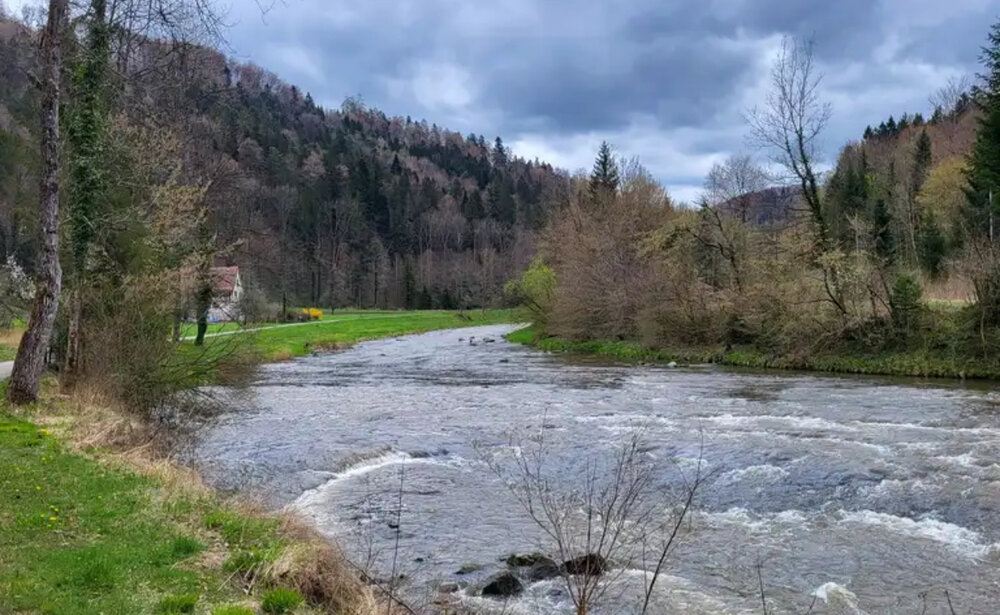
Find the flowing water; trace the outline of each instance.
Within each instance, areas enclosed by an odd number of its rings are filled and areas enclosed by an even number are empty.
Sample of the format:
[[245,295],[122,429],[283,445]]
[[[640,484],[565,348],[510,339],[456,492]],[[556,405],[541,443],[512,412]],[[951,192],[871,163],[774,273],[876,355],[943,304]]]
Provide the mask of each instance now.
[[[502,326],[445,331],[365,343],[343,353],[319,355],[266,367],[239,406],[206,429],[195,453],[201,469],[218,486],[264,492],[276,505],[292,507],[342,543],[354,558],[405,574],[412,590],[440,581],[477,581],[501,568],[503,555],[546,547],[541,534],[484,462],[482,453],[509,445],[509,433],[542,433],[569,483],[579,462],[609,454],[623,436],[641,429],[647,455],[665,484],[678,484],[701,460],[710,477],[699,493],[698,506],[657,590],[655,613],[760,613],[759,570],[771,612],[822,613],[949,613],[949,599],[957,614],[1000,614],[1000,397],[987,387],[782,373],[745,373],[709,367],[676,369],[581,362],[506,343]],[[569,604],[556,582],[532,585],[513,607],[525,613],[565,612]],[[641,573],[633,569],[621,575],[600,613],[630,613]],[[458,576],[459,568],[474,563],[480,571]]]

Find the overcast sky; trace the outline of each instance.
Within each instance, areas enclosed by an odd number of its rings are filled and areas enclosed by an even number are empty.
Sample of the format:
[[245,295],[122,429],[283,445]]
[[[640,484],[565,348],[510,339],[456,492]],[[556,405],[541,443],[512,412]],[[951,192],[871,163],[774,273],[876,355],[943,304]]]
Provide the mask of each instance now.
[[[460,131],[501,137],[520,156],[541,159],[567,169],[589,168],[598,144],[606,138],[621,154],[639,156],[679,200],[694,199],[711,164],[747,147],[741,114],[762,98],[770,63],[784,34],[812,37],[834,118],[822,142],[829,160],[847,140],[858,138],[866,125],[906,111],[929,113],[928,96],[950,78],[975,73],[978,54],[990,24],[1000,17],[1000,0],[480,0],[274,0],[274,7],[263,15],[257,5],[273,0],[221,0],[229,9],[231,56],[261,65],[308,92],[322,105],[337,108],[346,96],[356,96],[391,115],[408,115]],[[13,8],[34,0],[6,0]]]

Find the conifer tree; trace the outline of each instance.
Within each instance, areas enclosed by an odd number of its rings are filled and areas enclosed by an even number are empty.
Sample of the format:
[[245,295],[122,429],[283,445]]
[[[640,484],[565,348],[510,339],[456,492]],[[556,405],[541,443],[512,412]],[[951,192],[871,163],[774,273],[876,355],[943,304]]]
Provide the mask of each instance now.
[[932,155],[931,142],[926,130],[922,130],[920,135],[917,141],[914,153],[914,161],[912,169],[912,178],[911,187],[914,197],[919,191],[923,184],[931,167],[932,161]]
[[971,228],[981,236],[988,237],[992,242],[991,231],[992,223],[1000,211],[1000,148],[1000,21],[992,26],[988,38],[988,45],[983,48],[980,58],[987,72],[981,76],[984,82],[981,91],[982,116],[971,155],[969,160],[967,195]]
[[604,140],[599,149],[590,178],[590,195],[595,200],[600,200],[617,192],[620,182],[620,178],[617,164],[615,160],[611,146]]

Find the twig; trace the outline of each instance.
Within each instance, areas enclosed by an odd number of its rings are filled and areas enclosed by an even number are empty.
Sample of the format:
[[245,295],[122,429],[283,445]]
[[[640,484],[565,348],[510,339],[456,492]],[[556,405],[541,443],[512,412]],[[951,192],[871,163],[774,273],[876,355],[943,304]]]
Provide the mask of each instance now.
[[761,570],[762,566],[759,554],[758,552],[756,567],[760,597],[762,605],[763,615],[768,615],[768,611],[764,586],[762,578],[762,572]]
[[386,615],[391,615],[391,604],[394,598],[393,591],[395,587],[396,576],[401,530],[400,530],[403,490],[404,486],[405,468],[405,459],[400,462],[400,479],[399,488],[397,496],[397,504],[394,546],[387,604]]

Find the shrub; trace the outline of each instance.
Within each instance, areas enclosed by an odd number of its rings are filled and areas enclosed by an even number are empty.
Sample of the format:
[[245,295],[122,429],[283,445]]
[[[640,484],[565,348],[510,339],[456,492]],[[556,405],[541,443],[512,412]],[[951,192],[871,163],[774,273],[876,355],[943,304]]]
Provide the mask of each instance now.
[[283,588],[278,588],[265,593],[261,602],[261,606],[264,613],[278,615],[290,612],[300,605],[304,601],[300,593],[294,590]]
[[162,599],[157,608],[157,612],[162,614],[169,615],[193,613],[199,597],[195,594],[180,594],[182,595],[169,596]]
[[184,536],[181,536],[174,539],[172,546],[172,552],[175,557],[182,559],[193,555],[201,551],[206,547],[201,542],[193,538]]
[[323,315],[323,311],[318,308],[302,308],[300,313],[302,317],[301,320],[320,320]]
[[901,332],[909,332],[915,328],[922,306],[921,302],[922,292],[922,287],[913,275],[902,273],[895,278],[891,292],[890,301],[891,318],[894,326]]
[[519,278],[509,281],[504,288],[507,297],[512,303],[525,306],[531,311],[536,322],[543,323],[552,307],[552,300],[556,287],[556,279],[554,271],[544,263],[540,257],[536,257],[531,263],[528,268]]

